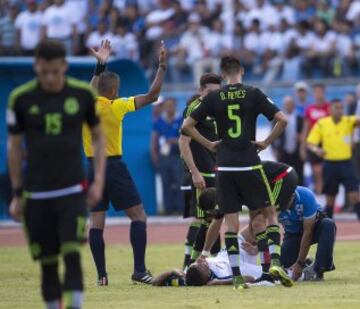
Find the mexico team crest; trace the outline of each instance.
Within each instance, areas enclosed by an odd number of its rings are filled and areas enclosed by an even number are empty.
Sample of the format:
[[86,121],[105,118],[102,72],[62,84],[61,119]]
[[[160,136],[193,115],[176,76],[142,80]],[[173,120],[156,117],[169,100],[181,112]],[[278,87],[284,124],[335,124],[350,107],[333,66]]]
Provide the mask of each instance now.
[[64,109],[67,114],[72,115],[76,114],[79,110],[79,104],[77,99],[73,97],[69,97],[71,98],[67,98],[64,104]]

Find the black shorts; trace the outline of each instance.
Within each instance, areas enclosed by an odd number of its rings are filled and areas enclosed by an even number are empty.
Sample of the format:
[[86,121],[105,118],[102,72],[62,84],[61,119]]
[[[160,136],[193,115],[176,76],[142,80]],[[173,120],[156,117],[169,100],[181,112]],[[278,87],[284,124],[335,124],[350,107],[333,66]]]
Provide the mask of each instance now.
[[218,171],[216,179],[216,192],[217,200],[220,210],[225,214],[241,211],[242,205],[246,205],[251,212],[274,204],[270,185],[268,181],[262,166],[254,166],[251,170],[241,171]]
[[[203,210],[199,207],[198,203],[200,195],[201,195],[202,191],[201,189],[197,189],[193,184],[192,186],[192,206],[190,210],[191,217],[195,217],[197,219],[203,219],[205,218],[205,214]],[[215,186],[215,174],[204,175],[203,173],[204,181],[205,179],[206,188],[216,187]]]
[[276,207],[281,207],[279,208],[283,209],[286,207],[295,191],[298,184],[298,176],[295,170],[291,166],[291,171],[282,178],[275,180],[269,180],[272,192]]
[[[96,207],[91,210],[92,212],[105,211],[109,209],[109,205],[110,201],[116,211],[124,210],[132,207],[141,204],[141,199],[134,182],[125,164],[119,155],[115,157],[108,157],[106,165],[105,182],[103,198],[101,202]],[[93,178],[93,167],[92,160],[90,160],[89,173],[90,182]]]
[[185,171],[183,177],[183,178],[182,184],[180,190],[182,191],[184,198],[184,203],[183,218],[187,218],[191,217],[190,212],[191,207],[192,203],[192,177],[190,172],[189,171]]
[[309,150],[307,150],[307,161],[311,164],[322,164],[324,160],[323,159],[323,158],[318,156],[313,152]]
[[344,160],[342,161],[324,161],[323,170],[323,193],[329,195],[335,195],[338,193],[339,185],[342,184],[345,188],[346,192],[357,192],[359,189],[359,183],[356,175],[355,168],[351,160]]
[[24,213],[24,227],[30,248],[31,256],[36,260],[38,259],[45,263],[54,261],[60,253],[64,255],[69,253],[78,251],[81,243],[85,242],[86,212],[85,193],[78,193],[66,196],[50,199],[37,200],[29,199],[25,200]]

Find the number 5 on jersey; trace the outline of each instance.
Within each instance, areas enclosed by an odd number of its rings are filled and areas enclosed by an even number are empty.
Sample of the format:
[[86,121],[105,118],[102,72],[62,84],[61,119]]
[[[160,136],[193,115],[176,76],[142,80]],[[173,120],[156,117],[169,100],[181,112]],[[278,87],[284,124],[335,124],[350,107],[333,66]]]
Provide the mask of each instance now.
[[61,133],[62,129],[62,114],[60,113],[49,113],[45,115],[45,130],[46,134],[51,135],[58,135]]
[[235,113],[240,110],[240,105],[238,104],[231,104],[233,105],[228,105],[228,118],[233,121],[235,122],[233,126],[234,127],[229,128],[228,131],[228,135],[232,138],[238,138],[241,134],[241,120],[240,116]]

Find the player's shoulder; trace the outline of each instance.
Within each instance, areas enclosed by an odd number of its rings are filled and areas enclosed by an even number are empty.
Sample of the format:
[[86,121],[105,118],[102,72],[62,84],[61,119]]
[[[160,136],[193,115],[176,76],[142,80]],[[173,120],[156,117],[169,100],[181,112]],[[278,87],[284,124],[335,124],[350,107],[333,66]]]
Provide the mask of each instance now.
[[320,127],[323,126],[329,125],[332,121],[332,117],[331,116],[328,116],[324,117],[318,120],[317,123]]
[[183,115],[186,117],[190,116],[193,111],[201,104],[202,100],[199,96],[198,98],[196,98],[192,101],[185,107]]
[[71,77],[67,77],[66,81],[66,85],[71,89],[74,91],[76,91],[82,93],[86,93],[90,94],[95,97],[95,92],[89,83],[81,80],[76,79]]
[[35,79],[33,79],[17,87],[10,93],[9,98],[9,107],[12,108],[13,108],[17,101],[22,97],[27,95],[37,89],[37,80]]
[[295,191],[298,198],[300,202],[305,202],[310,200],[314,200],[315,198],[314,194],[309,188],[302,186],[297,186],[296,190]]

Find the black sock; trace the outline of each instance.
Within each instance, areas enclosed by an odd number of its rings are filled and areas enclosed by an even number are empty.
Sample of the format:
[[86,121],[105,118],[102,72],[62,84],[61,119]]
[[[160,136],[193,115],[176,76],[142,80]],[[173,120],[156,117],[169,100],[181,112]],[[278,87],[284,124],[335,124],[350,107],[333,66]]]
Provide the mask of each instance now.
[[130,241],[132,246],[134,259],[134,271],[139,272],[141,273],[146,271],[145,260],[145,254],[146,250],[147,238],[146,223],[143,221],[132,221],[130,227]]
[[237,233],[230,232],[226,232],[225,235],[225,243],[229,261],[232,271],[234,284],[244,283],[243,282],[240,270],[240,254]]
[[63,296],[64,308],[68,309],[73,308],[81,308],[83,301],[83,278],[80,259],[80,252],[73,252],[65,255],[64,258],[65,268],[65,272],[63,288]]
[[190,264],[194,262],[201,253],[201,252],[203,249],[205,241],[208,228],[208,223],[204,223],[203,221],[200,226],[194,243],[193,248],[191,255]]
[[194,222],[189,226],[187,235],[186,239],[185,248],[184,261],[183,265],[183,269],[190,265],[191,254],[193,245],[195,241],[200,225],[198,222]]
[[333,218],[334,207],[329,207],[327,204],[324,210],[325,215],[326,214],[328,218]]
[[103,229],[101,229],[91,228],[89,232],[89,241],[90,247],[95,264],[97,269],[98,277],[99,279],[107,275],[106,271],[105,252],[105,245],[103,235]]
[[219,235],[215,242],[210,251],[211,255],[216,255],[220,252],[221,248],[221,240],[220,235]]
[[271,264],[279,266],[280,264],[280,227],[277,225],[269,225],[266,230],[268,241],[269,250],[271,257]]
[[357,215],[358,220],[360,220],[360,202],[359,202],[354,205],[354,209]]
[[61,287],[58,271],[58,262],[54,262],[56,263],[46,264],[41,264],[41,284],[42,296],[45,302],[50,302],[58,300],[60,301],[62,292]]
[[263,273],[269,273],[270,265],[270,257],[268,245],[268,240],[266,231],[264,231],[257,234],[256,235],[256,240],[262,268]]

